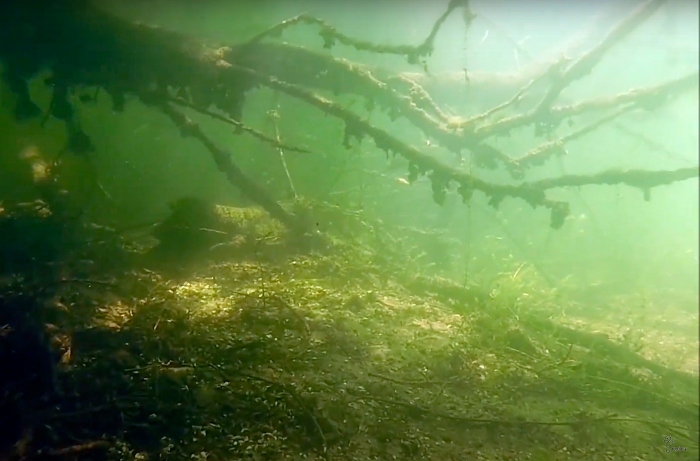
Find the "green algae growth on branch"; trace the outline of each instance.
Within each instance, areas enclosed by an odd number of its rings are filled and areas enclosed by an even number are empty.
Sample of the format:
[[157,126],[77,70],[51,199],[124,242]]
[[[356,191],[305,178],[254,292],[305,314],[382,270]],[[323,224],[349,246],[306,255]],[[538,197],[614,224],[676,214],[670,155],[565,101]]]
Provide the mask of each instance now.
[[[122,110],[129,94],[151,103],[155,94],[161,101],[152,106],[165,111],[181,129],[191,125],[162,101],[172,100],[215,118],[274,146],[300,151],[306,150],[282,144],[240,121],[248,92],[261,85],[286,94],[344,122],[346,147],[352,138],[370,137],[382,151],[403,156],[409,160],[409,177],[430,174],[435,202],[442,203],[450,183],[455,181],[466,202],[475,189],[484,193],[495,207],[506,197],[515,197],[552,210],[552,227],[559,228],[568,213],[568,203],[546,199],[547,188],[607,184],[627,184],[647,190],[654,186],[697,176],[696,172],[644,172],[642,179],[623,170],[535,183],[497,184],[445,164],[367,121],[363,116],[314,91],[328,88],[335,94],[353,93],[365,97],[370,111],[379,106],[393,119],[403,117],[443,147],[458,154],[469,152],[476,168],[494,169],[502,167],[517,179],[524,179],[525,170],[565,151],[564,143],[588,134],[618,115],[607,115],[579,131],[545,143],[522,156],[508,155],[487,142],[491,137],[505,135],[515,128],[530,124],[554,128],[561,120],[588,112],[612,109],[617,113],[656,107],[697,86],[697,73],[651,87],[634,89],[616,96],[577,102],[566,106],[551,106],[559,93],[571,83],[586,76],[612,47],[643,23],[664,1],[648,0],[617,25],[600,44],[569,65],[567,60],[552,65],[544,74],[555,77],[544,99],[531,111],[491,122],[487,120],[505,107],[514,107],[528,88],[527,84],[509,101],[465,120],[448,117],[416,82],[387,77],[385,82],[365,66],[288,44],[267,42],[285,29],[300,24],[319,24],[328,48],[336,41],[367,52],[403,54],[413,61],[431,54],[435,38],[448,15],[462,7],[467,26],[476,18],[465,1],[452,1],[436,22],[424,42],[416,46],[393,46],[366,43],[341,33],[322,20],[305,15],[284,21],[242,44],[219,47],[197,41],[181,34],[124,20],[84,1],[67,6],[61,2],[25,2],[13,4],[0,21],[2,28],[0,52],[5,81],[17,97],[15,111],[18,121],[39,116],[41,109],[31,100],[26,82],[46,67],[52,74],[45,82],[53,88],[53,99],[46,115],[64,121],[68,134],[68,149],[87,157],[97,148],[84,131],[69,95],[73,88],[94,87],[109,94],[116,110]],[[253,200],[286,225],[300,225],[238,167],[198,128],[195,136],[211,152],[218,167]],[[25,34],[25,30],[38,30],[38,34]]]

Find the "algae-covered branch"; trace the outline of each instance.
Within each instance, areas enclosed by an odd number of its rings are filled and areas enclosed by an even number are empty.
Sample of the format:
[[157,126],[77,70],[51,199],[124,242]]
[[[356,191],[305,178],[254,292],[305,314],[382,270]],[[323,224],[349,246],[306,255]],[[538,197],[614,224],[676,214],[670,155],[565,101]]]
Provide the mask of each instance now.
[[[345,146],[369,137],[380,150],[408,159],[410,179],[427,174],[433,184],[434,201],[441,203],[447,190],[455,183],[466,202],[474,190],[485,194],[493,207],[509,196],[552,210],[552,227],[560,227],[567,214],[568,204],[547,197],[549,188],[601,184],[600,175],[533,182],[497,183],[480,178],[477,169],[503,169],[522,182],[528,169],[566,152],[565,143],[588,134],[614,118],[606,110],[619,114],[660,105],[697,86],[698,72],[664,84],[631,90],[620,95],[556,105],[560,93],[576,80],[585,78],[604,56],[659,8],[664,1],[650,0],[631,12],[595,47],[578,58],[555,62],[521,88],[515,88],[511,99],[473,117],[448,116],[418,80],[333,56],[334,45],[340,43],[371,53],[406,55],[411,63],[428,58],[434,48],[434,40],[446,18],[458,10],[464,14],[466,28],[474,17],[467,1],[452,1],[437,20],[424,42],[415,46],[394,46],[370,43],[345,35],[321,19],[303,15],[287,20],[243,43],[211,45],[172,31],[127,21],[86,2],[47,1],[15,2],[5,6],[0,23],[0,58],[4,68],[3,79],[16,97],[14,112],[17,122],[38,117],[58,119],[65,123],[68,139],[66,150],[87,157],[97,148],[84,130],[74,105],[82,103],[75,90],[89,88],[109,96],[117,112],[134,96],[157,111],[165,112],[182,132],[199,140],[212,155],[217,168],[244,194],[286,225],[298,229],[306,226],[278,204],[274,197],[234,163],[229,152],[217,146],[202,129],[172,107],[177,102],[256,137],[259,141],[280,147],[280,142],[247,125],[242,116],[248,92],[262,86],[281,92],[345,124]],[[469,171],[444,163],[385,129],[370,122],[363,114],[335,100],[332,95],[352,94],[364,98],[367,112],[382,111],[393,119],[404,118],[440,146],[459,155],[468,155],[476,169]],[[535,124],[538,136],[549,136],[564,119],[601,111],[601,119],[576,133],[563,136],[557,141],[545,139],[540,146],[528,152],[505,152],[490,142],[492,137],[508,135],[513,129]],[[697,175],[697,169],[687,169],[682,172],[643,172],[644,182],[630,181],[630,171],[606,171],[604,184],[627,184],[647,190],[655,186]],[[319,25],[328,53],[278,41],[277,36],[288,28]],[[28,81],[48,70],[45,82],[54,92],[49,107],[38,107],[29,94]],[[542,99],[530,109],[499,117],[500,112],[514,109],[536,81],[548,83]]]

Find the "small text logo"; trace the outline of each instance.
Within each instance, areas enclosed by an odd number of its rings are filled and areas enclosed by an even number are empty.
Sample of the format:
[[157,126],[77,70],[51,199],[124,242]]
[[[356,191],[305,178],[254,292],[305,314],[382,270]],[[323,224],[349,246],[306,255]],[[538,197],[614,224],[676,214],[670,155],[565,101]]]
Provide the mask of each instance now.
[[675,452],[685,452],[686,448],[685,447],[673,446],[674,442],[672,437],[665,434],[664,439],[664,443],[666,451],[666,453]]

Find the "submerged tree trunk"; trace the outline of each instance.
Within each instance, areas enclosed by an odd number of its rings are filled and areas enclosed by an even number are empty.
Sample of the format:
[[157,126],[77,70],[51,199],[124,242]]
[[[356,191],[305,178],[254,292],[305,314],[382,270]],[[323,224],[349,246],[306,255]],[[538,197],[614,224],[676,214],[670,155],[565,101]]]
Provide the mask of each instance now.
[[[517,181],[523,179],[527,169],[566,153],[565,144],[630,110],[651,109],[698,85],[698,72],[653,87],[641,88],[615,96],[555,106],[562,89],[586,75],[610,48],[648,18],[664,1],[648,0],[617,25],[599,45],[575,60],[560,60],[530,79],[509,99],[472,117],[456,117],[445,113],[421,84],[430,85],[429,79],[416,82],[404,75],[380,79],[364,66],[297,46],[265,40],[289,27],[304,23],[320,27],[327,49],[338,42],[369,52],[405,55],[414,64],[431,53],[435,36],[447,16],[456,9],[464,9],[468,27],[471,16],[466,2],[455,0],[437,21],[425,42],[415,47],[379,45],[347,37],[323,21],[303,14],[280,23],[245,43],[224,47],[210,46],[176,33],[129,22],[99,9],[87,2],[33,1],[6,4],[0,19],[0,59],[5,65],[4,79],[17,97],[15,112],[18,121],[39,116],[42,110],[31,100],[26,82],[44,68],[52,71],[47,83],[54,89],[49,115],[65,122],[69,138],[68,149],[85,156],[95,149],[88,135],[83,132],[73,106],[71,91],[79,87],[96,87],[110,94],[115,111],[122,109],[129,94],[169,116],[185,136],[196,137],[211,153],[217,166],[236,187],[284,224],[303,233],[307,224],[288,212],[232,162],[230,155],[214,144],[178,107],[199,111],[279,147],[280,143],[242,124],[241,117],[247,91],[263,85],[309,105],[345,123],[345,146],[354,139],[371,138],[380,150],[409,160],[409,180],[425,175],[430,178],[435,202],[443,204],[447,191],[454,183],[466,203],[477,190],[486,195],[490,205],[496,208],[505,197],[517,198],[551,210],[551,227],[560,228],[569,212],[568,203],[546,197],[551,188],[624,183],[642,190],[646,199],[653,187],[698,176],[698,167],[656,172],[615,170],[587,176],[575,175],[516,184],[499,184],[480,179],[477,175],[446,164],[369,122],[366,117],[317,92],[348,93],[364,97],[367,110],[382,109],[393,119],[404,118],[441,146],[460,155],[465,150],[472,156],[474,168],[487,169],[505,168]],[[516,128],[533,125],[537,136],[549,136],[565,120],[585,113],[607,111],[599,120],[559,139],[548,139],[532,151],[514,157],[487,143],[490,138],[509,135]],[[499,99],[523,80],[504,81],[490,84]],[[539,101],[511,116],[502,116],[502,110],[516,108],[528,94]],[[537,82],[548,84],[541,99],[531,88]],[[451,78],[436,85],[439,90],[450,86]],[[473,73],[474,82],[479,83],[479,74]]]

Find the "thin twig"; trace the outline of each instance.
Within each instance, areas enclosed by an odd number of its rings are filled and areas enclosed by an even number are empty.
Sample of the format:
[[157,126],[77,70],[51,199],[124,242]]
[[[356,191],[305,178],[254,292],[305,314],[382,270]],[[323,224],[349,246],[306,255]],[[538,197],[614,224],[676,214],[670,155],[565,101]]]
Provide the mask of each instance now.
[[531,150],[520,157],[511,160],[510,164],[516,168],[509,168],[509,171],[515,178],[522,179],[524,174],[523,169],[529,167],[542,165],[547,159],[558,155],[562,156],[567,154],[565,147],[566,143],[586,135],[598,128],[602,125],[615,119],[632,109],[631,107],[623,107],[613,113],[594,122],[559,139],[545,143]]
[[245,132],[260,140],[270,144],[279,149],[283,148],[289,151],[301,153],[309,153],[311,152],[305,149],[287,145],[280,142],[279,137],[276,139],[271,138],[259,131],[247,126],[242,123],[231,118],[202,108],[195,104],[191,103],[180,97],[170,97],[168,100],[181,106],[189,108],[209,117],[219,120],[232,125],[238,130]]
[[556,363],[547,365],[540,369],[535,371],[538,375],[544,371],[557,368],[563,365],[568,359],[570,355],[573,348],[574,343],[570,343],[570,345],[563,359]]
[[275,138],[277,142],[276,148],[280,158],[281,163],[285,172],[290,188],[295,198],[298,198],[298,194],[295,187],[290,173],[286,161],[284,151],[281,146],[279,127],[277,121],[280,117],[279,112],[279,107],[275,110],[269,112],[270,118],[272,122],[275,134]]
[[439,384],[437,385],[448,384],[457,380],[460,378],[454,378],[447,380],[401,380],[383,375],[378,374],[370,372],[367,373],[368,376],[377,378],[398,384],[409,385],[432,385]]
[[527,426],[529,425],[552,426],[579,426],[584,423],[607,422],[632,422],[646,424],[653,424],[663,427],[688,431],[688,427],[647,420],[632,418],[622,418],[615,415],[608,415],[597,417],[583,415],[580,419],[564,421],[522,420],[502,420],[487,418],[464,417],[436,411],[431,408],[426,408],[412,403],[399,400],[383,398],[365,394],[360,395],[352,392],[357,398],[369,400],[407,408],[410,410],[410,414],[417,416],[431,415],[435,417],[473,425]]
[[80,444],[58,449],[53,449],[42,451],[37,454],[37,457],[72,457],[92,451],[96,450],[109,448],[112,445],[107,441],[102,440],[98,441],[94,441]]

